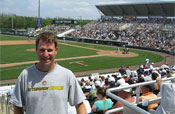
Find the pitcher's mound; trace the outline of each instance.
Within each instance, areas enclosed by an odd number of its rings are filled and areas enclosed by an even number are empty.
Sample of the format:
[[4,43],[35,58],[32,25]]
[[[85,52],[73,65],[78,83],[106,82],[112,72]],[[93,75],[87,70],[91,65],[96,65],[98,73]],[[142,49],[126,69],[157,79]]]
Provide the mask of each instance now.
[[128,54],[124,54],[120,51],[121,52],[111,51],[101,51],[97,52],[97,54],[106,56],[119,57],[133,57],[138,56],[138,54],[130,52]]

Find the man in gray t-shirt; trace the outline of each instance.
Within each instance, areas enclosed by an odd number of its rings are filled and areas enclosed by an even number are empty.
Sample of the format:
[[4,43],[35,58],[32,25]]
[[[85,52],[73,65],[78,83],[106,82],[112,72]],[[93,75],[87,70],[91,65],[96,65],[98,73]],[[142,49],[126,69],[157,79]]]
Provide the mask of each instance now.
[[39,62],[23,70],[19,77],[18,77],[15,88],[10,100],[11,103],[14,104],[14,113],[17,114],[23,114],[25,110],[27,114],[67,114],[68,108],[68,101],[70,105],[75,106],[78,114],[86,114],[86,110],[84,105],[83,102],[85,99],[85,97],[73,73],[69,70],[55,63],[54,60],[58,50],[57,45],[57,41],[55,35],[49,32],[45,32],[40,34],[36,40],[36,51],[39,61]]

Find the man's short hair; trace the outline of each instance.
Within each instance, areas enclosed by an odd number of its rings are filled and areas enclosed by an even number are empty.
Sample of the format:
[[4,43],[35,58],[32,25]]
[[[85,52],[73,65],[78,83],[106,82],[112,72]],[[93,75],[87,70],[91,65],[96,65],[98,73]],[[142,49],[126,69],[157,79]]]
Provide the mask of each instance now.
[[57,46],[57,38],[53,33],[49,32],[44,32],[40,34],[39,34],[36,40],[36,48],[37,48],[40,40],[42,40],[44,42],[50,43],[54,43],[55,45],[55,49]]

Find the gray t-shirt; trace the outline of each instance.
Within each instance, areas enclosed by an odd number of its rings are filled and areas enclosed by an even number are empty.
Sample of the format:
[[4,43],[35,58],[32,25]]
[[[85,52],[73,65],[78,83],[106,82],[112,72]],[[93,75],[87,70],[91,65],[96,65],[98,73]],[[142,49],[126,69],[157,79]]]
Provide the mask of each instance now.
[[55,68],[52,71],[48,72],[41,72],[37,69],[35,65],[33,65],[23,70],[19,77],[18,77],[15,88],[14,87],[14,92],[11,97],[10,102],[15,105],[19,107],[24,107],[26,114],[67,114],[68,107],[67,102],[68,102],[73,106],[78,104],[84,101],[85,97],[78,83],[76,78],[73,73],[69,70],[57,64],[56,64]]

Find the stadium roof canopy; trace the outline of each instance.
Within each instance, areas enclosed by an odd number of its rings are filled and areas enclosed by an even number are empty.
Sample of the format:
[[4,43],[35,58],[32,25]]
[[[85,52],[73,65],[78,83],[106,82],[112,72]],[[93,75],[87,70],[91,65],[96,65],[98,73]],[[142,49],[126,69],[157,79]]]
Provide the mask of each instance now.
[[174,17],[175,15],[175,1],[165,1],[163,2],[157,2],[135,3],[131,3],[115,4],[98,5],[95,6],[105,15],[108,16],[157,16]]

